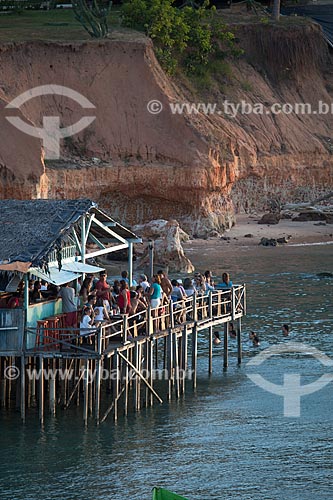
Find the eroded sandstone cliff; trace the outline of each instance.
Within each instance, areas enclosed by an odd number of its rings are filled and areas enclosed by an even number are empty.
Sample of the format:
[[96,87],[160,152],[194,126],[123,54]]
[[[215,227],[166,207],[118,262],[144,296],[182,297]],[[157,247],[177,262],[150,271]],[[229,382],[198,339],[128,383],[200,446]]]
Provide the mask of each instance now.
[[[0,197],[32,198],[37,197],[64,198],[89,197],[99,202],[117,218],[129,224],[139,223],[158,218],[176,219],[191,233],[202,234],[210,229],[230,226],[234,220],[234,211],[261,208],[271,196],[295,200],[333,187],[331,130],[333,125],[332,113],[320,115],[268,114],[238,114],[234,117],[218,114],[172,114],[169,103],[194,102],[216,103],[220,111],[226,98],[231,102],[261,103],[268,109],[274,102],[289,103],[309,102],[317,110],[319,100],[330,103],[333,95],[333,76],[329,69],[330,57],[317,26],[305,23],[295,29],[267,31],[270,27],[258,24],[237,26],[237,35],[246,52],[241,59],[233,61],[229,76],[219,75],[210,91],[195,92],[186,80],[171,81],[161,69],[155,58],[151,42],[140,35],[116,35],[108,41],[64,43],[34,42],[4,44],[0,48],[1,85],[0,90],[1,123],[0,134]],[[21,115],[28,122],[41,126],[44,116],[61,116],[61,126],[70,125],[86,114],[97,116],[95,121],[81,133],[62,141],[60,161],[42,161],[41,140],[23,134],[6,121],[4,105],[26,90],[45,84],[63,85],[79,92],[95,105],[95,110],[82,110],[78,104],[65,97],[48,96],[32,99],[12,114]],[[147,102],[159,100],[164,108],[159,114],[152,114],[147,111]]]

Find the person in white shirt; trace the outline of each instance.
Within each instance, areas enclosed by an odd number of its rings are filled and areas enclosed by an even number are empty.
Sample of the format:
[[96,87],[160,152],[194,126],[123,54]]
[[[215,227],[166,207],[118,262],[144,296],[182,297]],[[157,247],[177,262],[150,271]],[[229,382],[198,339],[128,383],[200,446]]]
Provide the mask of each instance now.
[[92,325],[91,312],[91,308],[89,307],[85,307],[83,316],[80,323],[80,336],[86,336],[94,332],[95,328],[93,324]]
[[142,288],[143,288],[143,292],[146,293],[147,288],[151,287],[150,286],[150,282],[149,284],[147,276],[143,274],[144,275],[140,275],[139,279],[139,283]]

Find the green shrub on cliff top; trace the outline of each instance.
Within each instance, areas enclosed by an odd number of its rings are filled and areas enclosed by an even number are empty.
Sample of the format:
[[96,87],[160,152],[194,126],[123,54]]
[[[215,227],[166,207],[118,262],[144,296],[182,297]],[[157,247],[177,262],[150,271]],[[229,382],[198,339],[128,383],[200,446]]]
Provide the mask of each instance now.
[[[234,36],[226,27],[218,16],[214,7],[209,9],[209,0],[205,0],[203,4],[197,8],[189,6],[179,9],[173,5],[174,0],[127,0],[124,4],[122,18],[124,26],[142,31],[153,40],[156,54],[161,64],[168,73],[172,74],[180,63],[188,73],[204,73],[207,69],[210,62],[218,56],[223,56],[225,50],[229,51],[233,49]],[[220,49],[224,44],[224,50]]]

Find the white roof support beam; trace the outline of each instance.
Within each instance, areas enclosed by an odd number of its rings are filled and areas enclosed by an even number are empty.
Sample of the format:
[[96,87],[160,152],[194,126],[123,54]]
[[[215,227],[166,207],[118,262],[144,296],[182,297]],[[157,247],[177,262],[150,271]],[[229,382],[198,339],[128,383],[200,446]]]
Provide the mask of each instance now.
[[101,222],[95,217],[95,218],[93,221],[93,223],[97,225],[114,238],[123,243],[126,243],[126,247],[127,245],[127,241],[119,235],[110,229]]
[[106,254],[115,252],[116,251],[128,248],[128,246],[127,241],[126,243],[118,245],[100,250],[99,250],[89,253],[86,254],[86,258],[90,259],[91,258]]
[[93,243],[97,244],[100,249],[104,249],[107,248],[100,240],[93,235],[91,234],[89,234],[88,236],[88,240],[89,238]]
[[89,236],[89,234],[92,223],[95,218],[95,214],[90,214],[92,215],[88,215],[89,220],[88,225],[86,231],[86,237],[85,244],[86,246]]
[[81,254],[81,245],[78,238],[77,234],[74,227],[72,229],[72,233],[74,238],[75,244],[77,248],[77,249]]

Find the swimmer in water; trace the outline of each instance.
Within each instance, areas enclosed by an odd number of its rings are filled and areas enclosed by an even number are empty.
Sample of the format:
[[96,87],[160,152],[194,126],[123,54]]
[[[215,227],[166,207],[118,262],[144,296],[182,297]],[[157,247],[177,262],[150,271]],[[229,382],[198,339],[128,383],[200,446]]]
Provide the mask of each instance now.
[[235,338],[237,337],[237,333],[233,325],[233,323],[229,323],[229,334],[230,338]]
[[288,336],[289,334],[289,325],[287,324],[283,324],[282,327],[282,332],[284,336]]
[[254,347],[258,347],[260,345],[259,338],[257,335],[258,334],[253,333],[253,335],[252,339],[253,345]]
[[214,332],[214,336],[213,343],[215,345],[217,345],[221,343],[220,336],[219,332]]

